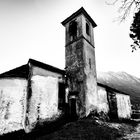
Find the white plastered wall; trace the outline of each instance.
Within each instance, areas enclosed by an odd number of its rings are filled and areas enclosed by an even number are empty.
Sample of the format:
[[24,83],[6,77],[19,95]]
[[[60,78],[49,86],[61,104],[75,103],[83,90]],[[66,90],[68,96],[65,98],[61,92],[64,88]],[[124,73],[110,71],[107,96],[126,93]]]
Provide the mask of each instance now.
[[128,117],[128,120],[131,116],[131,106],[130,97],[131,96],[127,95],[116,93],[117,105],[118,112],[118,116],[119,118],[123,118],[127,119]]
[[100,86],[98,86],[98,112],[104,111],[102,112],[107,113],[109,112],[109,107],[107,97],[107,93],[106,89]]
[[35,126],[38,121],[42,121],[42,122],[51,120],[52,119],[53,119],[59,115],[58,106],[58,78],[57,78],[50,76],[42,76],[36,75],[31,78],[32,95],[29,104],[29,112],[28,116],[29,124],[27,128],[26,127],[26,132],[29,131],[31,131]]
[[23,79],[15,79],[17,78],[8,79],[4,78],[6,79],[0,79],[0,135],[11,132],[16,131],[23,129],[24,129],[25,125],[24,127],[25,118],[26,104],[27,86],[27,81]]

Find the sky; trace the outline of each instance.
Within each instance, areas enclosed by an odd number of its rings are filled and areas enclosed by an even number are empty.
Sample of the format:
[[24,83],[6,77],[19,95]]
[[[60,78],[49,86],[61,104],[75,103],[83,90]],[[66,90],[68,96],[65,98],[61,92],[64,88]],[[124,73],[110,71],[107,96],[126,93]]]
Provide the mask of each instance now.
[[0,0],[0,73],[7,71],[27,63],[29,58],[31,58],[62,69],[64,69],[65,65],[65,28],[61,24],[61,22],[73,13],[79,9],[83,6],[95,22],[96,22],[97,26],[94,30],[95,49],[96,61],[96,67],[97,71],[107,72],[108,71],[124,71],[140,78],[140,68],[139,64],[140,56],[140,50],[136,51],[132,54],[130,44],[131,46],[132,41],[129,36],[129,29],[132,22],[133,18],[132,14],[130,14],[125,22],[119,23],[116,19],[119,14],[117,11],[119,5],[109,5],[105,3],[110,0]]

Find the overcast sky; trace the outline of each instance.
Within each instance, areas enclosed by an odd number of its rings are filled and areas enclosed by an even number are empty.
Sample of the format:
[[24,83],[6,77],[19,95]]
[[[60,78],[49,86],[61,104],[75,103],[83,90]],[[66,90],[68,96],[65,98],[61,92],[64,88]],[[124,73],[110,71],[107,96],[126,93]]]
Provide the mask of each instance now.
[[119,22],[113,22],[119,14],[117,11],[117,6],[111,6],[106,4],[104,0],[0,0],[0,73],[1,73],[19,66],[27,63],[28,59],[32,58],[37,60],[57,67],[63,69],[65,66],[65,28],[61,24],[61,22],[82,6],[83,6],[96,23],[97,27],[94,29],[95,43],[96,63],[97,67],[97,71],[124,71],[136,76],[140,77],[140,68],[139,64],[140,56],[140,50],[133,53],[131,51],[130,45],[132,41],[129,37],[129,31],[130,25],[132,21],[132,16],[128,17],[127,21],[123,23],[119,24]]

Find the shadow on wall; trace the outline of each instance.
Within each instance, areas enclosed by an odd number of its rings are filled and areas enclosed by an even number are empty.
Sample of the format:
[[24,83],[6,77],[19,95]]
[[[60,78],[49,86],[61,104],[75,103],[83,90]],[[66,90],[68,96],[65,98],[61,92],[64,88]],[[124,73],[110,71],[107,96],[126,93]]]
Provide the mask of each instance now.
[[12,139],[17,140],[30,140],[39,139],[39,138],[44,136],[45,135],[49,134],[56,131],[61,128],[64,124],[68,123],[71,120],[69,120],[64,116],[66,115],[62,115],[61,117],[56,120],[52,122],[48,122],[42,123],[42,126],[41,124],[37,124],[35,129],[33,129],[35,130],[29,133],[25,133],[25,131],[24,130],[20,130],[16,132],[10,133],[0,136],[0,140]]
[[34,129],[34,130],[29,133],[26,133],[25,130],[21,130],[6,134],[0,136],[0,140],[12,139],[17,140],[32,140],[36,139],[37,140],[44,136],[45,135],[49,135],[49,134],[54,132],[60,129],[61,127],[70,122],[76,121],[78,118],[75,112],[73,112],[76,104],[75,99],[71,98],[73,99],[69,99],[69,104],[65,104],[63,108],[64,109],[60,116],[56,119],[55,119],[52,121],[40,122],[38,121]]

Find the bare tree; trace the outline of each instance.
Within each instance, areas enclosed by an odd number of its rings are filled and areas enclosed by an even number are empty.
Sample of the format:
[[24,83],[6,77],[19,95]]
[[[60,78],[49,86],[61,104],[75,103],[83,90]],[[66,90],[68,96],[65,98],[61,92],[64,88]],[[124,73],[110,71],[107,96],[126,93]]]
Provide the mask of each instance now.
[[140,6],[140,0],[114,0],[113,2],[109,2],[108,0],[107,1],[106,3],[110,5],[114,5],[119,3],[120,5],[118,9],[118,11],[120,14],[119,19],[121,22],[125,20],[130,13],[131,11],[132,13],[132,9],[134,13],[135,12],[139,10]]
[[131,45],[132,51],[132,52],[138,49],[139,47],[140,49],[140,0],[115,0],[111,3],[107,3],[113,5],[114,5],[118,3],[120,4],[120,5],[118,10],[120,14],[119,18],[118,16],[120,22],[124,21],[128,16],[131,13],[129,12],[133,12],[133,21],[130,27],[130,34],[129,34],[131,39],[133,40],[133,44]]

